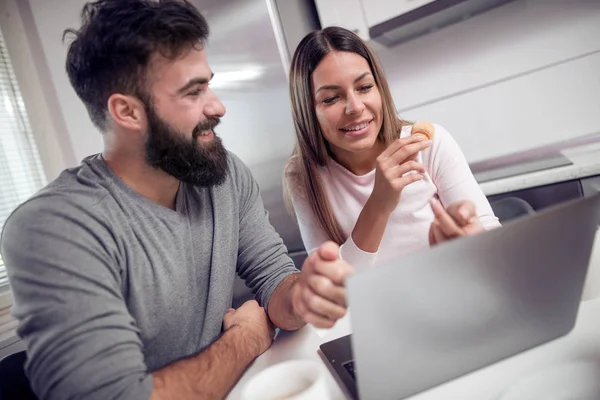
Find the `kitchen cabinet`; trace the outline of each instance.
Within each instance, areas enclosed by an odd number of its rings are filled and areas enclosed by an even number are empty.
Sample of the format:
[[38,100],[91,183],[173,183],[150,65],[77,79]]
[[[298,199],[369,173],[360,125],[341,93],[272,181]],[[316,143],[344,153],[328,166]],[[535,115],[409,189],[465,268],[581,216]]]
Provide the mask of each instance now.
[[384,46],[391,47],[427,33],[464,20],[502,5],[513,0],[314,0],[322,27],[333,26],[340,26],[353,31],[365,40],[371,40]]
[[583,197],[583,191],[579,180],[572,180],[570,181],[535,187],[505,193],[489,196],[488,200],[492,203],[497,200],[510,197],[515,197],[526,201],[535,210],[540,210],[544,208],[558,204],[562,202]]
[[594,176],[581,179],[581,183],[584,197],[588,197],[598,193],[600,193],[600,175],[596,175],[598,176]]
[[375,1],[367,0],[361,0],[362,6],[368,26],[374,26],[382,23],[390,19],[390,16],[399,16],[414,10],[427,4],[432,3],[437,0],[379,0]]
[[[600,175],[577,179],[519,190],[488,196],[491,205],[495,212],[505,215],[507,214],[503,209],[507,199],[519,199],[513,203],[520,208],[519,202],[526,204],[525,207],[530,206],[533,211],[536,211],[559,204],[563,202],[589,196],[600,193]],[[525,211],[521,212],[515,211],[511,215],[525,216],[531,213]],[[502,220],[501,215],[498,215],[502,222],[507,222]]]

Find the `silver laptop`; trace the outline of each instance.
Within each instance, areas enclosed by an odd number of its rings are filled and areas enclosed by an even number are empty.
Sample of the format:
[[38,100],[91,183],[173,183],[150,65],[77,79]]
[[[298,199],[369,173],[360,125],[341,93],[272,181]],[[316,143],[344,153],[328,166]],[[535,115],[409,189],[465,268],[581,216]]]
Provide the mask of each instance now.
[[351,277],[347,282],[353,334],[321,345],[322,354],[352,398],[385,400],[405,398],[538,345],[567,334],[574,326],[596,231],[600,220],[600,195],[570,202],[506,224],[501,228],[478,235],[449,242]]

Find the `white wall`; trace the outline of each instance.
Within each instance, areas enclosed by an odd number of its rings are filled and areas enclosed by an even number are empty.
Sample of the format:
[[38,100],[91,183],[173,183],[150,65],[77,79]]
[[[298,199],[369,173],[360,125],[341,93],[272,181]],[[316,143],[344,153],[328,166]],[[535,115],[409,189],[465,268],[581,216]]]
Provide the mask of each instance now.
[[275,158],[286,158],[290,156],[293,150],[294,136],[290,107],[286,94],[288,89],[285,82],[262,92],[232,93],[220,93],[218,89],[214,91],[222,100],[227,110],[226,114],[216,132],[222,138],[226,148],[236,154],[247,164],[251,166],[273,160]]
[[15,74],[17,78],[41,160],[47,179],[52,180],[64,169],[75,164],[76,160],[61,108],[57,99],[57,91],[53,81],[48,71],[46,60],[32,14],[27,2],[19,0],[2,0],[0,4],[0,23]]
[[600,0],[517,0],[499,8],[393,48],[378,51],[386,70],[397,107],[404,118],[415,120],[426,119],[441,123],[453,134],[470,161],[478,161],[566,139],[600,132]]
[[62,42],[63,31],[68,28],[77,28],[81,25],[79,17],[83,6],[88,0],[29,0],[31,10],[40,39],[43,53],[46,59],[50,76],[55,87],[61,114],[66,122],[66,126],[77,163],[86,156],[100,152],[102,148],[101,135],[93,125],[83,104],[76,95],[69,82],[65,69],[65,64],[67,49],[67,45]]
[[[217,131],[224,141],[227,148],[237,154],[248,164],[260,163],[266,155],[279,154],[290,155],[292,147],[292,129],[285,77],[272,33],[269,28],[264,30],[271,35],[266,38],[260,36],[261,46],[273,50],[262,57],[261,62],[268,67],[266,72],[269,76],[271,86],[251,87],[240,93],[230,90],[215,90],[227,108],[227,114]],[[67,45],[62,42],[62,34],[64,29],[72,27],[76,28],[80,26],[79,15],[83,6],[89,0],[29,0],[36,29],[39,36],[51,79],[55,86],[60,112],[64,118],[74,152],[78,161],[90,154],[100,152],[102,148],[101,136],[91,122],[85,108],[70,85],[65,69]],[[237,27],[242,27],[240,22],[235,26],[227,27],[210,8],[215,6],[209,2],[196,1],[199,6],[210,7],[207,9],[200,7],[207,15],[209,23],[214,23],[208,49],[209,61],[217,74],[223,69],[222,64],[231,64],[232,59],[237,61],[242,54],[233,41],[244,42]],[[247,2],[249,12],[256,9],[254,18],[269,24],[265,5],[261,4],[257,7]],[[258,34],[257,29],[247,29],[246,35]],[[224,56],[222,46],[229,48],[229,54]],[[241,18],[252,19],[247,13]]]

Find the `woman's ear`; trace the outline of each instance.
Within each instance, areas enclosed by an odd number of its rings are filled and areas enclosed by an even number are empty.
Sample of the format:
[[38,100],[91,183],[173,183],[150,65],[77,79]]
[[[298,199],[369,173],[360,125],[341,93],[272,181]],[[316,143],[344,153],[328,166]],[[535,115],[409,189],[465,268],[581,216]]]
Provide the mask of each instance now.
[[137,131],[142,131],[146,125],[146,114],[144,105],[142,101],[134,96],[118,94],[114,94],[109,97],[107,107],[114,124],[128,130]]

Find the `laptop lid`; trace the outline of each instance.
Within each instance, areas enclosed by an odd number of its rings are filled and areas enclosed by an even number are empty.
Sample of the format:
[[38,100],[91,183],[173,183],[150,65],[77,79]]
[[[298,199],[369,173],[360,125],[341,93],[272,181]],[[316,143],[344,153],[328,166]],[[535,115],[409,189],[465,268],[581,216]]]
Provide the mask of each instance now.
[[429,250],[405,257],[387,265],[360,273],[347,280],[353,334],[352,343],[359,394],[362,399],[393,399],[404,398],[568,333],[574,325],[595,234],[600,218],[600,195],[571,202],[507,224],[501,228],[478,235],[444,243]]

